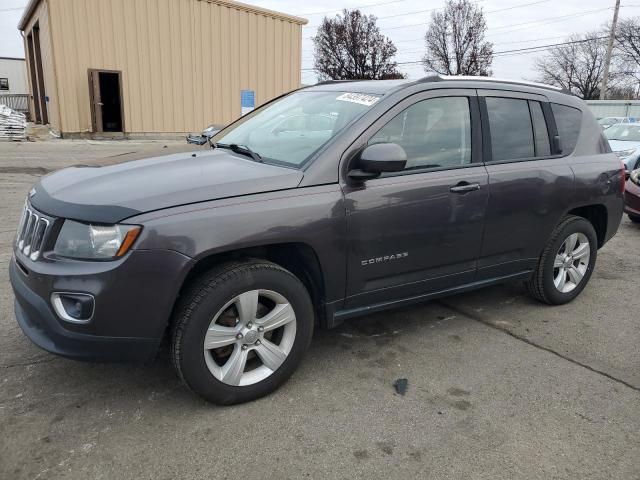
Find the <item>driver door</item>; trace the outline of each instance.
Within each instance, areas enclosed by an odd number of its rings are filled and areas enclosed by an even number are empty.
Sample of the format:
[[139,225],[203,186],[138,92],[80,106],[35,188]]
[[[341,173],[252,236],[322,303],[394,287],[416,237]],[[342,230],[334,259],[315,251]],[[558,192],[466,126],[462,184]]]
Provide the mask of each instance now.
[[407,153],[408,161],[404,171],[385,174],[362,183],[347,183],[344,187],[347,213],[348,251],[346,308],[355,308],[420,296],[472,282],[475,276],[477,259],[479,255],[488,193],[488,175],[481,158],[481,142],[478,105],[475,91],[456,89],[424,92],[408,98],[398,104],[367,130],[356,148],[372,143],[391,142],[401,145]]

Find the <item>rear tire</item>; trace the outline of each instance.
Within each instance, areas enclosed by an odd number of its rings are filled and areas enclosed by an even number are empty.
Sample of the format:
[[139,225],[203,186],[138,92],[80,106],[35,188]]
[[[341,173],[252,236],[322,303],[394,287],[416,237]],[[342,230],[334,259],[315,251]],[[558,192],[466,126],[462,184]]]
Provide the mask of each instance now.
[[578,296],[587,284],[593,271],[597,255],[597,236],[591,223],[582,217],[572,216],[567,216],[553,231],[543,251],[533,275],[526,283],[527,289],[532,296],[542,302],[553,305],[558,305],[568,303]]
[[251,260],[221,265],[196,278],[187,289],[175,311],[172,323],[171,342],[172,360],[178,374],[191,390],[208,401],[226,405],[250,401],[271,393],[286,381],[295,371],[311,341],[314,324],[314,310],[307,290],[298,278],[280,266],[263,260]]
[[636,223],[640,223],[640,216],[632,215],[633,214],[628,214],[629,219],[633,222]]

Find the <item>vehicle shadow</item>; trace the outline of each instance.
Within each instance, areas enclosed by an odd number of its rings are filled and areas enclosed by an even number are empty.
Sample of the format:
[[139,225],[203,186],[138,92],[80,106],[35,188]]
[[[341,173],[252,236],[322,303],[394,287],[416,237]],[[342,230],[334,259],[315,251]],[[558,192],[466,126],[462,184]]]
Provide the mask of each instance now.
[[[37,355],[38,363],[25,367],[29,376],[22,381],[21,398],[33,399],[11,409],[16,414],[59,408],[69,410],[84,408],[93,405],[113,411],[121,411],[141,405],[162,404],[162,409],[207,408],[219,408],[205,402],[189,391],[176,375],[170,361],[168,346],[164,343],[155,360],[146,363],[132,364],[125,363],[119,364],[86,363],[62,358],[47,354]],[[331,330],[316,330],[309,350],[298,372],[276,395],[304,394],[306,382],[322,382],[322,378],[331,378],[350,365],[365,372],[372,368],[384,368],[387,363],[393,362],[398,355],[411,354],[405,345],[407,335],[428,337],[435,326],[446,330],[453,315],[440,304],[433,302],[411,307],[402,308],[352,319]],[[371,375],[360,373],[358,378],[362,380],[370,379]]]

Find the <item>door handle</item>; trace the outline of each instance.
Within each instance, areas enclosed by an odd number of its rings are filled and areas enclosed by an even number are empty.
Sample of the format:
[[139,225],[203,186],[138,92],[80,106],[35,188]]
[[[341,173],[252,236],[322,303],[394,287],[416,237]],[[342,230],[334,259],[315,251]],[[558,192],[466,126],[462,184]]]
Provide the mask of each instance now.
[[463,194],[474,191],[480,190],[480,183],[474,183],[460,182],[458,185],[450,187],[450,192],[454,193]]

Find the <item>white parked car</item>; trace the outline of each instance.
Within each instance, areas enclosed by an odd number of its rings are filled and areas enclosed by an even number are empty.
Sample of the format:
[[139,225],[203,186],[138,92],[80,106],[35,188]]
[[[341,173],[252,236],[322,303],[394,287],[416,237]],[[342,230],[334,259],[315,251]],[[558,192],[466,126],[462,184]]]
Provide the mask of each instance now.
[[612,126],[606,129],[603,133],[608,140],[612,150],[623,161],[627,172],[640,168],[640,123],[620,123]]
[[633,123],[639,120],[634,117],[605,117],[598,119],[598,122],[604,130],[607,129],[613,125],[622,123],[624,124]]

